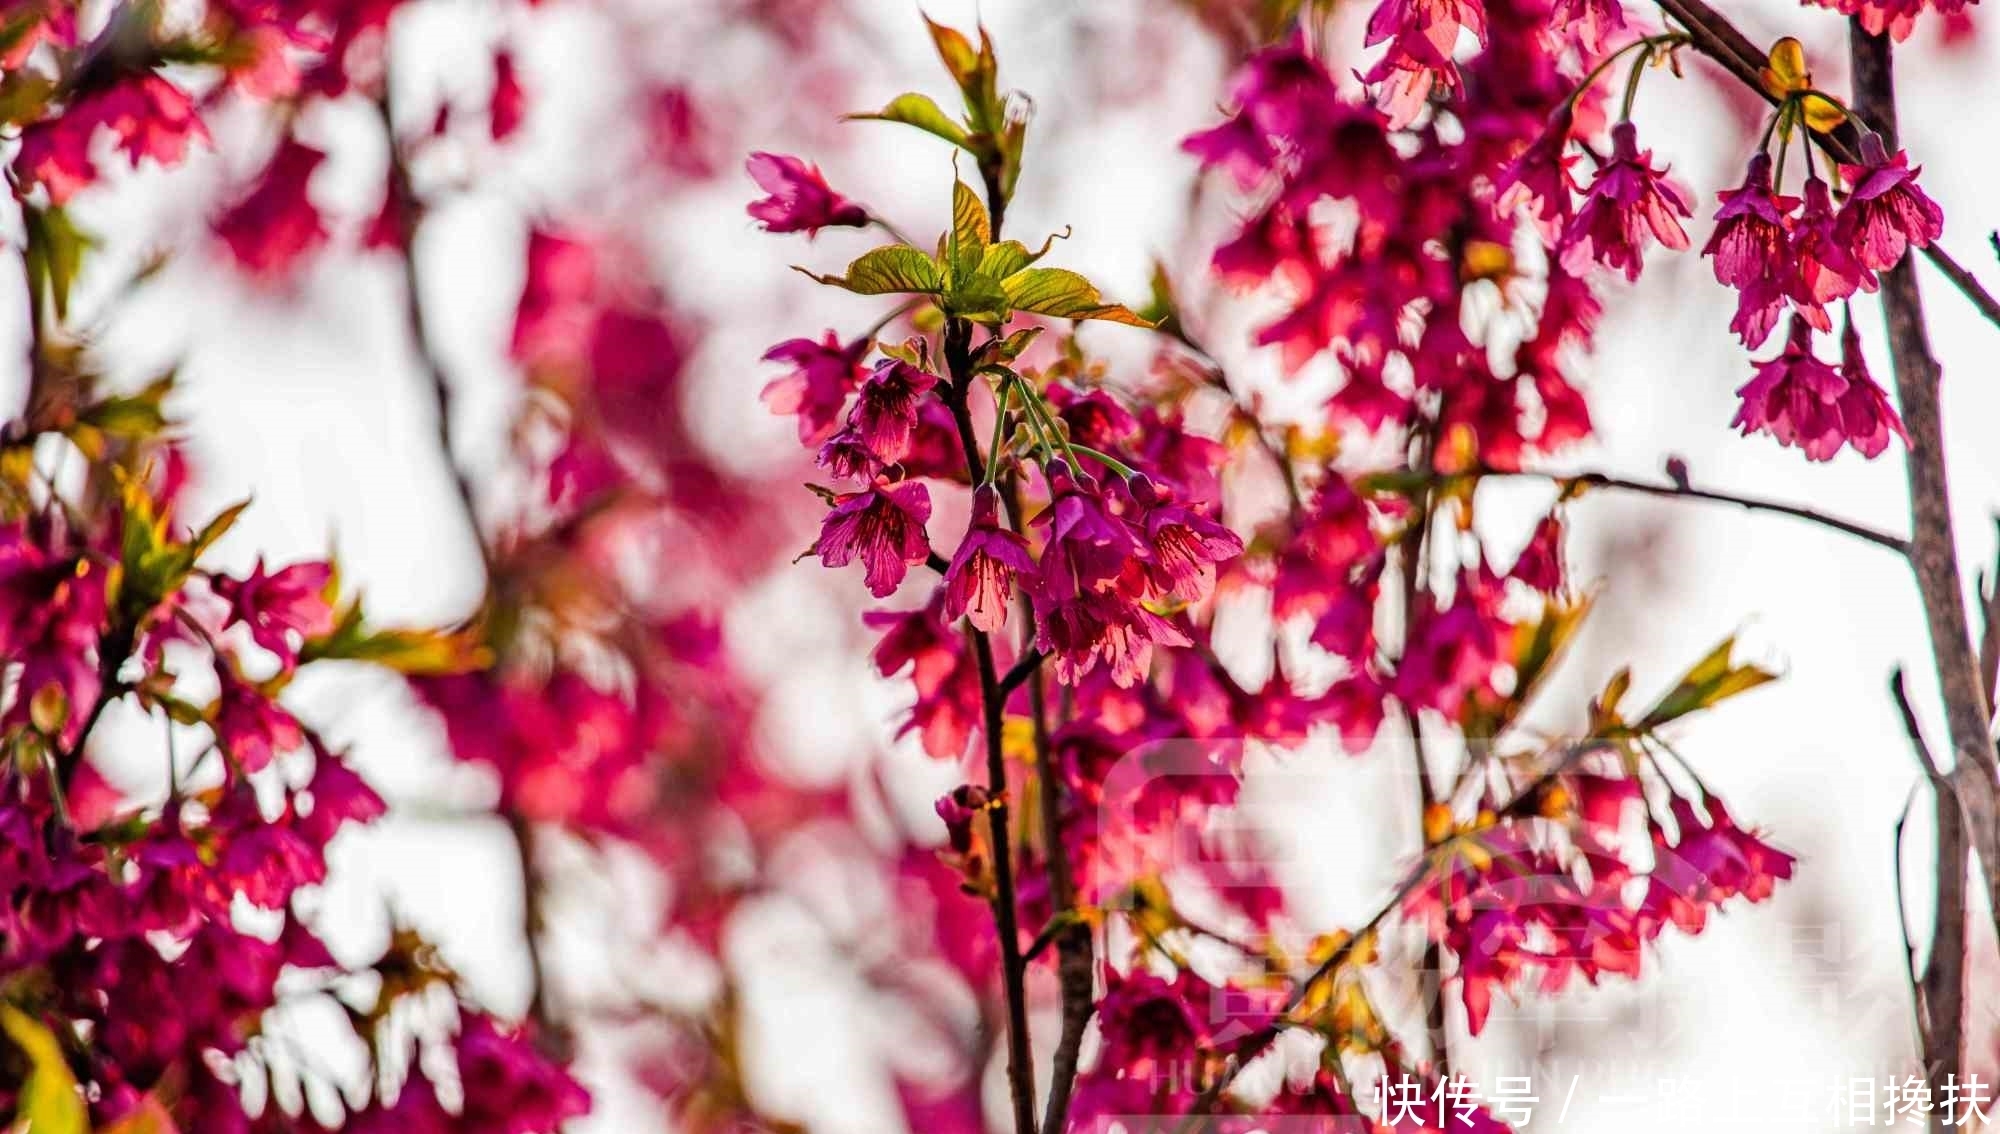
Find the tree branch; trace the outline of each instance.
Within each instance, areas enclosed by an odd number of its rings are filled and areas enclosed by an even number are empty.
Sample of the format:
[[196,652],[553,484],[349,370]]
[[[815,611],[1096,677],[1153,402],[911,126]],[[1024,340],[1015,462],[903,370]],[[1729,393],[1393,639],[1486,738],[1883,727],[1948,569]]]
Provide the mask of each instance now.
[[[1958,831],[1960,808],[1979,857],[1996,915],[2000,915],[2000,855],[1996,855],[1994,800],[1995,753],[1987,730],[1991,718],[1968,625],[1952,521],[1939,398],[1941,371],[1932,353],[1915,268],[1907,258],[1881,276],[1881,294],[1900,407],[1910,441],[1905,452],[1913,530],[1908,555],[1926,616],[1955,763],[1949,776],[1954,792],[1940,791],[1937,885],[1939,913],[1924,981],[1933,1049],[1923,1054],[1934,1075],[1955,1075],[1963,1068],[1963,955],[1967,941],[1965,922],[1966,838]],[[1897,129],[1892,50],[1887,38],[1869,35],[1856,19],[1849,26],[1856,110],[1894,147]],[[1906,721],[1915,720],[1903,699]]]
[[1665,485],[1633,480],[1596,473],[1587,473],[1574,476],[1551,478],[1591,487],[1605,488],[1664,498],[1677,498],[1730,505],[1750,511],[1787,516],[1806,521],[1898,553],[1907,553],[1908,545],[1904,539],[1857,523],[1804,507],[1771,500],[1697,488],[1687,485]]
[[[1036,1134],[1034,1071],[1027,1020],[1024,962],[1021,951],[1012,857],[1012,836],[1006,797],[1008,784],[1003,743],[1004,715],[1006,698],[988,634],[970,626],[965,629],[973,644],[982,697],[988,784],[993,801],[988,811],[996,891],[992,906],[1000,945],[1008,1014],[1008,1077],[1016,1134]],[[947,323],[943,341],[950,381],[938,391],[953,415],[972,484],[983,483],[985,472],[967,401],[973,377],[970,364],[971,324],[955,319]]]

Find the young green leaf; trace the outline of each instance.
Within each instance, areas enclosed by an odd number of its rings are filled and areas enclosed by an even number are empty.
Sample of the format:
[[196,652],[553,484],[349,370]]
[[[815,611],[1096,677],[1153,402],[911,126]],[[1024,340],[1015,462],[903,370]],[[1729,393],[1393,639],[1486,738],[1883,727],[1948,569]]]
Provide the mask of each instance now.
[[850,264],[844,276],[820,275],[803,268],[794,269],[820,282],[865,295],[900,293],[937,294],[943,290],[944,282],[937,262],[921,250],[900,244],[880,247],[865,253]]
[[954,121],[929,97],[915,92],[909,92],[898,96],[878,112],[846,115],[849,120],[894,122],[912,126],[976,154],[964,127]]
[[83,255],[92,242],[87,236],[74,226],[65,210],[56,205],[45,209],[30,207],[24,210],[27,240],[26,261],[27,272],[39,305],[41,296],[46,295],[58,320],[65,318],[70,287],[80,271]]
[[1685,674],[1675,686],[1638,723],[1642,729],[1652,729],[1695,711],[1711,707],[1723,700],[1776,679],[1776,674],[1753,665],[1737,665],[1730,660],[1736,640],[1732,636],[1721,643]]
[[0,1024],[29,1067],[27,1077],[16,1102],[15,1128],[33,1134],[89,1134],[88,1111],[73,1072],[62,1053],[58,1039],[43,1023],[11,1005],[0,1003]]
[[1082,275],[1065,269],[1028,268],[1009,276],[1002,285],[1014,310],[1076,320],[1095,319],[1151,329],[1152,324],[1120,305],[1103,303],[1097,289]]

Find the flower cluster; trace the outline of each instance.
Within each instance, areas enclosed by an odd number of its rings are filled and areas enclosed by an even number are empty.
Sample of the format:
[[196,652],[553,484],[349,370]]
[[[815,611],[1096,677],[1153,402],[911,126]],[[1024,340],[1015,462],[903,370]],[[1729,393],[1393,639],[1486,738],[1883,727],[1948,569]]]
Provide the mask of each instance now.
[[[1601,697],[1591,740],[1553,745],[1514,724],[1584,614],[1563,570],[1563,493],[1507,568],[1473,539],[1477,484],[1587,436],[1590,416],[1566,369],[1594,333],[1599,307],[1585,275],[1601,264],[1636,275],[1645,242],[1685,248],[1686,202],[1621,123],[1591,192],[1576,203],[1567,131],[1599,114],[1576,77],[1623,24],[1615,7],[1506,2],[1383,5],[1367,35],[1391,46],[1374,72],[1382,106],[1344,92],[1300,33],[1254,55],[1234,85],[1231,117],[1185,146],[1254,197],[1255,207],[1212,261],[1223,283],[1281,293],[1287,307],[1258,333],[1293,374],[1330,359],[1340,376],[1311,432],[1274,430],[1200,341],[1164,280],[1141,318],[997,232],[1020,147],[963,131],[925,98],[905,94],[875,117],[917,126],[994,164],[984,194],[960,183],[935,253],[898,239],[817,280],[861,294],[910,297],[869,335],[795,338],[771,348],[764,398],[833,480],[814,553],[827,567],[859,566],[872,596],[910,599],[868,615],[879,673],[910,682],[907,724],[933,758],[957,761],[980,738],[987,768],[936,801],[945,847],[912,884],[940,904],[938,941],[976,992],[1022,1001],[1039,954],[1054,969],[1066,1024],[1056,1066],[1077,1066],[1083,1019],[1096,1018],[1097,1053],[1060,1093],[1070,1120],[1208,1110],[1360,1116],[1349,1056],[1438,1079],[1443,1049],[1417,1060],[1374,1008],[1358,968],[1384,960],[1376,925],[1313,942],[1309,972],[1273,962],[1298,935],[1276,876],[1216,819],[1235,807],[1252,750],[1304,751],[1324,735],[1364,753],[1387,724],[1460,730],[1479,753],[1442,788],[1421,770],[1431,835],[1393,909],[1442,950],[1477,1031],[1496,993],[1638,970],[1642,949],[1670,923],[1690,932],[1730,897],[1763,898],[1791,861],[1731,824],[1721,803],[1661,756],[1657,730],[1769,676],[1718,651],[1644,715],[1619,716],[1620,683]],[[1144,380],[1122,379],[1086,351],[1082,328],[1056,340],[1033,316],[1153,325],[1167,332]],[[1321,1072],[1262,1101],[1233,1089],[1238,1069],[1271,1053],[1278,1032],[1303,1028],[1322,1036]],[[967,96],[967,122],[1001,121],[989,44],[932,26],[941,56]],[[1266,608],[1287,641],[1253,680],[1223,658],[1243,644],[1217,628],[1221,604]],[[848,198],[811,179],[750,207],[774,231],[818,231]],[[1650,844],[1629,846],[1621,811],[1566,802],[1602,790],[1674,802]],[[1513,254],[1522,205],[1556,248],[1539,269]],[[1408,465],[1383,469],[1329,457],[1351,439],[1357,451],[1406,453]],[[998,950],[948,940],[984,912],[999,929]],[[1219,980],[1194,955],[1220,948],[1249,971]],[[761,185],[805,162],[758,155],[750,170]],[[1016,831],[1009,803],[1024,801],[1038,823]],[[1454,50],[1467,33],[1486,49],[1465,61]],[[1446,98],[1472,89],[1508,92],[1505,99]],[[915,336],[880,334],[905,317]],[[1650,878],[1644,903],[1625,884]]]
[[[84,1122],[164,1129],[319,1130],[318,1121],[246,1098],[244,1085],[273,1075],[275,1052],[296,1041],[284,1020],[303,1005],[344,997],[356,1036],[377,1052],[382,1027],[428,1000],[424,1033],[456,1054],[465,1102],[436,1111],[430,1130],[487,1129],[497,1106],[523,1131],[550,1131],[588,1105],[581,1088],[519,1036],[462,999],[455,979],[418,937],[402,931],[376,961],[357,970],[336,961],[305,912],[328,873],[329,847],[348,829],[385,815],[386,802],[286,704],[284,693],[301,671],[328,661],[368,658],[397,669],[448,652],[444,635],[369,627],[356,603],[342,599],[331,562],[304,562],[273,569],[259,559],[246,574],[209,566],[205,552],[234,524],[240,506],[191,531],[182,518],[185,461],[167,438],[169,381],[136,395],[94,396],[88,373],[60,430],[17,421],[8,446],[65,445],[86,458],[85,490],[68,499],[10,462],[0,551],[0,646],[11,678],[0,724],[9,756],[0,786],[0,964],[9,991],[1,1011],[10,1037],[31,1059],[40,1095],[14,1097],[31,1125]],[[118,713],[149,717],[167,729],[163,784],[129,786],[133,759],[104,750],[97,725]],[[352,1095],[347,1125],[365,1128],[433,1093],[429,1079],[413,1075],[401,1100]],[[366,973],[380,977],[372,994],[351,991]],[[388,1055],[379,1071],[406,1074]]]

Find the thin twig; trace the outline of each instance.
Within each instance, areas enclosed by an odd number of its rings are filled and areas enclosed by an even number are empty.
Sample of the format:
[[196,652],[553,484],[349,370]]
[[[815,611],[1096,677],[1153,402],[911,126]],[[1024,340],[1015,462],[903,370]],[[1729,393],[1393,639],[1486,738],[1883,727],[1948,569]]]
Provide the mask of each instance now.
[[1629,479],[1596,472],[1564,473],[1536,470],[1477,470],[1458,474],[1439,474],[1433,484],[1447,484],[1458,479],[1527,478],[1546,480],[1558,485],[1609,489],[1662,498],[1674,498],[1729,505],[1750,511],[1781,515],[1806,521],[1903,555],[1909,554],[1909,543],[1905,539],[1858,523],[1805,507],[1767,499],[1698,488],[1685,484],[1663,484]]
[[1010,694],[1038,672],[1047,655],[1031,646],[1002,678],[999,684],[1002,694]]
[[[396,209],[404,292],[403,311],[406,331],[432,401],[438,455],[448,474],[463,522],[478,553],[484,578],[490,586],[494,564],[481,522],[471,479],[460,458],[454,423],[452,385],[431,341],[416,250],[417,236],[427,214],[422,201],[416,196],[396,129],[390,77],[385,75],[376,105],[389,157],[389,207]],[[533,822],[516,811],[505,816],[514,842],[523,895],[521,938],[528,965],[530,985],[529,1018],[536,1023],[536,1040],[552,1055],[567,1056],[571,1038],[550,1004],[547,975],[540,940],[545,927],[543,904],[545,887],[538,871]]]
[[[988,781],[994,802],[989,810],[995,889],[992,907],[999,939],[1008,1012],[1008,1077],[1016,1134],[1036,1134],[1034,1072],[1027,1020],[1024,962],[1021,951],[1013,869],[1012,836],[1006,797],[1008,784],[1003,739],[1005,697],[988,634],[969,626],[981,689]],[[984,482],[984,467],[966,400],[974,378],[970,362],[971,325],[962,320],[951,320],[945,330],[945,353],[950,381],[939,389],[957,427],[972,484]]]
[[[1995,693],[1996,682],[2000,682],[2000,551],[1996,551],[1996,564],[1990,575],[1981,580],[1980,592],[1983,622],[1979,651],[1981,687],[1988,697],[1989,706]],[[2000,517],[1996,517],[1996,528],[2000,528]]]

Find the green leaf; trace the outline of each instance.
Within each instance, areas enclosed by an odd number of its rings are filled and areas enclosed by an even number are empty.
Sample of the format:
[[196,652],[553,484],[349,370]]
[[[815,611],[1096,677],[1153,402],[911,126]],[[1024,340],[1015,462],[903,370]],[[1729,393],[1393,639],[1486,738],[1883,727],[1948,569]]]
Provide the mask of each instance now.
[[900,293],[939,294],[943,289],[944,283],[938,264],[926,253],[910,246],[898,244],[880,247],[864,254],[849,265],[845,276],[818,275],[803,268],[795,269],[820,282],[865,295]]
[[1512,699],[1519,704],[1527,702],[1560,660],[1590,612],[1593,600],[1586,598],[1575,603],[1565,603],[1552,598],[1546,600],[1542,616],[1533,623],[1517,626],[1514,637],[1514,666],[1516,678]]
[[998,365],[1012,363],[1020,357],[1045,330],[1041,327],[1028,327],[1013,332],[1003,338],[993,340],[982,347],[978,360],[980,365]]
[[911,91],[896,97],[879,112],[850,114],[846,117],[850,120],[894,122],[915,127],[967,150],[972,150],[970,139],[964,127],[950,119],[930,97]]
[[953,200],[953,224],[951,250],[951,261],[956,271],[964,264],[963,270],[967,275],[978,270],[991,239],[990,221],[986,209],[977,192],[960,180],[954,183]]
[[1070,319],[1097,319],[1150,329],[1152,324],[1120,305],[1104,304],[1096,288],[1083,275],[1064,269],[1028,268],[1009,276],[1002,285],[1014,310]]
[[30,1069],[16,1102],[15,1134],[89,1134],[88,1111],[73,1072],[63,1055],[58,1039],[44,1024],[11,1005],[0,1005],[0,1026],[25,1058]]
[[1678,683],[1638,722],[1641,729],[1652,729],[1698,710],[1711,707],[1728,698],[1775,680],[1776,674],[1753,665],[1737,665],[1730,659],[1736,642],[1733,635],[1721,643],[1683,676]]
[[196,559],[231,529],[251,503],[248,498],[226,509],[207,524],[194,538],[189,547],[188,552],[191,560]]
[[980,273],[1002,281],[1046,256],[1056,240],[1069,238],[1070,230],[1066,228],[1063,232],[1050,235],[1039,249],[1031,251],[1018,241],[1006,240],[988,247],[980,265]]
[[[17,70],[0,78],[0,123],[17,126],[36,120],[43,116],[49,101],[56,93],[56,84],[50,79],[33,71]],[[12,49],[5,44],[6,33],[0,31],[0,55]]]
[[1137,313],[1170,334],[1179,337],[1179,306],[1172,281],[1163,262],[1155,259],[1150,280],[1150,296],[1146,305]]
[[67,302],[71,285],[79,273],[84,252],[93,242],[73,225],[66,211],[57,205],[45,209],[30,207],[24,211],[28,246],[26,252],[27,272],[39,303],[41,296],[47,295],[58,320],[66,318]]
[[323,637],[307,640],[300,653],[301,663],[325,660],[365,661],[409,676],[442,676],[483,669],[491,664],[491,652],[484,643],[477,624],[448,630],[421,628],[373,628],[368,626],[361,601],[358,597],[340,613],[334,629]]
[[1011,315],[1011,303],[1000,280],[979,273],[955,277],[944,298],[944,306],[949,314],[983,323],[1002,323]]
[[990,40],[984,28],[980,28],[981,44],[977,50],[965,35],[955,29],[931,20],[926,15],[925,20],[941,60],[969,101],[983,81],[990,83],[997,70]]
[[176,376],[170,372],[134,394],[109,396],[82,410],[78,416],[79,422],[92,426],[110,435],[125,438],[145,438],[155,436],[166,427],[168,422],[163,403],[173,390]]

